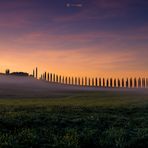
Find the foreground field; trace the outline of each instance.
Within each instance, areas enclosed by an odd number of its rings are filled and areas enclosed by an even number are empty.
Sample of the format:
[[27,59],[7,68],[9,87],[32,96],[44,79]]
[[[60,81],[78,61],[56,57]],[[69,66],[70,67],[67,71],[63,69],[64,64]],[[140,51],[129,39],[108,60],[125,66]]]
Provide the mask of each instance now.
[[120,147],[118,148],[143,147],[143,148],[148,147],[148,93],[143,93],[145,94],[129,92],[125,93],[121,92],[81,92],[73,94],[69,94],[61,97],[59,96],[54,98],[40,99],[0,99],[0,147],[8,147],[21,148],[38,147],[45,148],[43,147],[66,148],[70,147],[70,148],[105,147],[113,148]]

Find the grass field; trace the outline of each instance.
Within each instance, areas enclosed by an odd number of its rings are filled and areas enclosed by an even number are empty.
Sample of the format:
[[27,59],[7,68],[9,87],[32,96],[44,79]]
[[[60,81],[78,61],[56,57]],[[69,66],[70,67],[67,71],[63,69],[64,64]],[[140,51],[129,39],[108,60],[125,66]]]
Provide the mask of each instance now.
[[145,148],[148,147],[148,95],[146,92],[145,94],[129,92],[125,93],[121,92],[81,92],[73,94],[69,94],[61,97],[59,96],[54,98],[40,99],[41,98],[33,99],[0,99],[0,148],[5,148],[9,147],[16,148],[35,148],[39,147],[44,148],[44,147],[63,148],[100,148],[98,147],[107,148],[129,148],[133,147],[136,148],[141,147]]

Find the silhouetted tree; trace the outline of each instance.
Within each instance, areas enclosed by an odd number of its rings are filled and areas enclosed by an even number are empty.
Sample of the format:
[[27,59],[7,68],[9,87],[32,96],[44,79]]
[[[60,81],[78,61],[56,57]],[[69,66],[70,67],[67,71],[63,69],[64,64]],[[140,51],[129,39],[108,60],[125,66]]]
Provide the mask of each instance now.
[[91,81],[89,77],[88,81],[88,85],[91,86]]
[[94,86],[94,78],[92,78],[92,86]]
[[50,82],[53,82],[52,72],[50,75]]
[[145,88],[145,78],[142,78],[142,87]]
[[65,79],[63,75],[62,80],[63,85],[65,83]]
[[137,80],[138,79],[134,78],[134,86],[136,89],[137,85]]
[[58,83],[59,82],[59,78],[57,74],[56,76],[56,82]]
[[114,81],[114,87],[117,87],[116,80],[115,78]]
[[50,76],[48,72],[47,79],[49,81]]
[[35,77],[35,72],[33,68],[33,77]]
[[59,83],[61,83],[61,74],[59,77]]
[[129,86],[129,81],[127,77],[126,84],[127,89]]
[[99,79],[95,78],[95,86],[98,87],[98,80]]
[[44,79],[46,80],[47,76],[46,78],[46,72],[43,74],[45,75]]
[[103,87],[105,87],[105,78],[103,78]]
[[139,78],[138,81],[138,88],[141,88],[141,78]]
[[36,78],[38,78],[38,68],[36,66]]
[[99,78],[99,86],[101,87],[102,86],[101,83],[101,78]]
[[87,86],[87,77],[85,77],[85,86]]
[[113,87],[113,81],[111,77],[110,80],[110,87]]
[[53,74],[53,82],[55,82],[55,74]]
[[132,81],[132,78],[130,78],[130,87],[131,89],[133,85]]
[[77,77],[75,77],[75,85],[77,85]]
[[118,86],[120,89],[120,79],[118,79]]
[[124,78],[122,78],[122,87],[124,87]]
[[70,85],[71,84],[71,80],[69,76],[68,78],[68,84]]
[[78,84],[80,87],[80,78],[78,78]]
[[7,68],[5,74],[8,75],[10,74],[10,70],[8,69]]
[[74,78],[72,76],[72,85],[74,85]]
[[84,80],[82,76],[82,87],[84,84]]
[[67,84],[67,76],[65,79],[65,84]]
[[106,83],[106,87],[109,87],[109,80],[107,78]]

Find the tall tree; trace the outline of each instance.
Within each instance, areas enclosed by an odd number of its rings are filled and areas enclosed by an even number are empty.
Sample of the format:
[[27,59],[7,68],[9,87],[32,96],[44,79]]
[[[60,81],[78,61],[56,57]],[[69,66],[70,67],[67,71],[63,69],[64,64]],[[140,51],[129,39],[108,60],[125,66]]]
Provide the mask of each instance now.
[[99,79],[95,78],[95,86],[98,87],[98,80]]
[[141,88],[141,78],[139,76],[138,83],[138,88]]
[[50,82],[52,82],[53,81],[52,72],[50,75]]
[[38,68],[36,66],[36,78],[38,78]]
[[102,84],[101,78],[99,78],[99,84],[100,88],[102,86],[101,82]]
[[110,78],[110,87],[113,87],[113,80],[114,79]]
[[114,87],[117,87],[116,81],[116,77],[114,80]]
[[103,78],[103,87],[105,87],[105,78]]
[[85,77],[85,86],[87,86],[87,77]]
[[49,74],[49,72],[47,78],[48,76],[47,80],[48,79],[49,82],[49,78],[50,77]]
[[129,81],[127,77],[126,84],[127,89],[129,86]]
[[107,78],[106,83],[106,87],[109,87],[109,80]]
[[131,77],[130,79],[130,88],[134,87],[133,86],[133,82]]
[[91,86],[91,81],[89,77],[88,81],[88,85]]
[[92,78],[92,86],[94,86],[94,78]]
[[118,86],[120,89],[120,79],[118,79]]
[[124,78],[122,78],[122,87],[124,87]]
[[84,86],[84,80],[82,76],[82,86]]
[[138,79],[134,78],[134,87],[137,88],[137,80]]

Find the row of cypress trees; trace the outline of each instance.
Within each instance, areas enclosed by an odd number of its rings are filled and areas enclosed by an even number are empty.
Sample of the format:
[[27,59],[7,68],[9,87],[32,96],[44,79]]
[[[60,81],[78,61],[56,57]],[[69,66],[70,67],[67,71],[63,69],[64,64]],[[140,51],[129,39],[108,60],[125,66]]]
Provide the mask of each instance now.
[[46,73],[42,74],[40,79],[55,83],[59,83],[63,84],[72,85],[89,86],[98,87],[98,86],[103,87],[120,87],[137,88],[148,88],[148,78],[125,78],[127,79],[121,78],[123,79],[115,78],[106,78],[108,79],[102,78],[91,78],[83,77],[85,78],[75,77],[68,77],[54,74],[45,72]]

